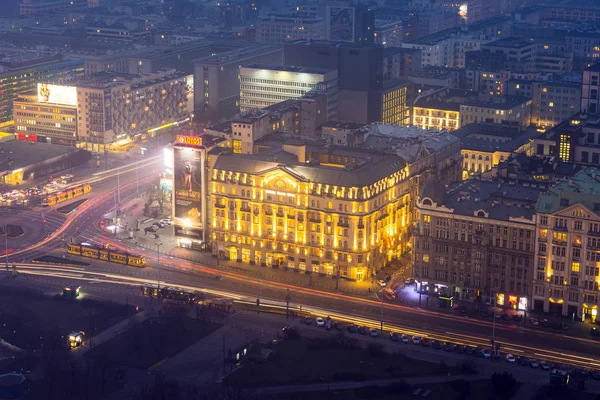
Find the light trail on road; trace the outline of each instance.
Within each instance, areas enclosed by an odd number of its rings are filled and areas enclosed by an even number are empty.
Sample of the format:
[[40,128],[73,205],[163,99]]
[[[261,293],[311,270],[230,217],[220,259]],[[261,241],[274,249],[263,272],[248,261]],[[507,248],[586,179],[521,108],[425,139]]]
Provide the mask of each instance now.
[[[60,278],[97,282],[135,287],[145,283],[155,283],[156,279],[134,277],[117,273],[93,272],[81,267],[30,265],[20,265],[18,269],[20,273],[32,275],[50,276]],[[581,366],[594,369],[600,369],[600,360],[575,354],[542,349],[535,347],[500,342],[502,352],[518,354],[554,363],[570,364],[574,366]],[[394,322],[384,322],[384,330],[415,336],[419,336],[446,342],[480,348],[489,348],[489,339],[450,331],[438,332],[422,329],[416,329]],[[372,318],[303,305],[303,310],[310,312],[315,316],[330,316],[333,320],[379,329],[380,321]],[[200,291],[207,294],[231,299],[253,301],[250,296],[223,290],[219,290],[198,285],[192,285],[181,282],[166,280],[161,280],[161,285],[181,287],[181,288]],[[261,305],[281,305],[281,302],[261,297]],[[291,307],[298,306],[298,303],[290,303]]]

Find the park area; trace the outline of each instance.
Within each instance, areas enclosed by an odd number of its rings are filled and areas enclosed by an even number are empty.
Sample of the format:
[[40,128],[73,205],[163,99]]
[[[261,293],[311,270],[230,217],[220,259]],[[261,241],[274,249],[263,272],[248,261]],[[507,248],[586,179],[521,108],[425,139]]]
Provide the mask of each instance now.
[[382,345],[376,343],[370,344],[365,350],[350,338],[341,335],[327,339],[314,339],[302,338],[281,341],[273,346],[274,356],[264,362],[249,362],[225,379],[227,385],[235,387],[254,387],[338,381],[360,381],[376,379],[397,378],[416,376],[439,375],[457,372],[454,366],[411,359],[401,354],[384,353]]
[[63,299],[61,295],[51,296],[44,295],[41,291],[9,286],[3,286],[0,292],[0,338],[12,345],[24,350],[35,350],[43,347],[48,348],[65,344],[64,337],[73,331],[85,331],[87,336],[92,336],[127,318],[135,313],[134,307],[110,302],[101,302],[94,300],[82,298],[74,299]]
[[148,369],[163,360],[172,357],[219,328],[220,324],[206,320],[181,316],[171,317],[149,318],[138,324],[131,326],[126,330],[107,342],[95,348],[87,354],[91,357],[101,359],[111,364],[118,364],[140,369]]

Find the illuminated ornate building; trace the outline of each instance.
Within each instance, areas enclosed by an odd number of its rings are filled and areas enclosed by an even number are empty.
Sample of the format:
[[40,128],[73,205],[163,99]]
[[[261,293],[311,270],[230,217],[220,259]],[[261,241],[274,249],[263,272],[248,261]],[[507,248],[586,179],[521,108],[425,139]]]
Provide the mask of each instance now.
[[531,297],[531,286],[534,264],[535,228],[534,216],[535,202],[542,189],[521,185],[505,184],[489,181],[471,180],[454,185],[447,190],[437,179],[431,179],[422,189],[416,205],[416,222],[413,234],[413,271],[417,284],[417,289],[423,293],[440,294],[440,305],[449,306],[453,300],[469,300],[482,303],[493,302],[499,306],[527,310]]
[[410,181],[406,162],[398,156],[359,149],[331,147],[324,153],[322,145],[304,145],[284,144],[281,150],[267,154],[245,155],[224,152],[217,157],[211,172],[211,191],[213,252],[219,256],[246,263],[294,269],[301,271],[332,275],[339,273],[341,277],[362,280],[408,250],[409,246],[407,228],[410,223],[409,197]]
[[597,315],[600,277],[600,170],[594,167],[590,167],[569,178],[561,181],[540,196],[536,208],[536,231],[537,245],[535,250],[536,264],[533,295],[534,309],[539,311],[552,312],[572,318],[590,318],[594,321]]

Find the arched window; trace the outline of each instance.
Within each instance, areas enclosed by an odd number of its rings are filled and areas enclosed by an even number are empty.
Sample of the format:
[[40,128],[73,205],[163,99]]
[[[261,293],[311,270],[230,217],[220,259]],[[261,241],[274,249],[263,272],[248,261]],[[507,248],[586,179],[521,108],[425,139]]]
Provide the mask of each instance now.
[[424,205],[428,206],[432,206],[432,202],[431,200],[427,198],[428,199],[424,199],[422,203]]

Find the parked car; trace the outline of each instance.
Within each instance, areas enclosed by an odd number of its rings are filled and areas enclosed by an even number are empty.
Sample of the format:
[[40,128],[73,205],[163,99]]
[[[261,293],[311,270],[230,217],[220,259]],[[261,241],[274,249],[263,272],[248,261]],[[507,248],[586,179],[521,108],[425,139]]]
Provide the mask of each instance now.
[[538,364],[536,360],[534,359],[530,359],[529,361],[529,365],[533,368],[538,368]]
[[510,354],[507,354],[505,357],[505,358],[507,362],[512,364],[516,363],[516,359],[514,355]]
[[369,335],[372,337],[378,337],[378,330],[374,328],[371,328],[369,332]]
[[353,334],[358,332],[358,327],[356,325],[352,324],[349,324],[347,328],[348,332],[353,333]]
[[510,321],[511,318],[509,314],[505,313],[501,313],[503,314],[501,316],[502,320],[506,321]]
[[411,285],[415,283],[415,279],[413,278],[408,278],[405,280],[405,284],[407,285]]
[[161,219],[160,222],[166,225],[171,225],[172,221],[171,222],[171,218],[164,218],[166,219]]
[[462,345],[456,344],[453,349],[455,353],[459,354],[463,354],[464,352],[464,347]]
[[345,328],[345,324],[339,321],[335,321],[333,324],[333,327],[337,330],[343,330]]
[[154,225],[146,227],[144,229],[145,232],[150,232],[152,233],[157,231],[158,229],[158,227]]
[[432,348],[437,349],[435,350],[440,350],[442,349],[442,345],[440,341],[436,340],[433,340],[432,343]]
[[541,369],[544,369],[542,370],[546,371],[550,370],[550,364],[545,361],[541,361],[539,364]]
[[589,376],[593,379],[596,380],[600,380],[600,372],[596,370],[592,370],[589,372]]
[[491,353],[489,349],[481,349],[481,354],[483,357],[483,358],[487,359],[491,358]]
[[311,325],[313,320],[312,319],[311,317],[306,317],[304,321],[306,325]]
[[358,329],[359,333],[362,335],[367,335],[369,333],[369,329],[365,326],[360,326]]
[[600,336],[600,332],[598,331],[597,327],[591,327],[590,334],[595,337]]
[[315,320],[317,326],[319,327],[323,327],[325,326],[325,322],[323,318],[319,317],[318,316]]
[[530,318],[530,323],[534,326],[538,326],[540,324],[538,320],[535,318]]
[[467,346],[464,347],[464,350],[465,354],[470,355],[472,355],[474,351],[473,347],[467,345]]
[[526,357],[522,356],[518,356],[517,358],[517,362],[521,365],[523,366],[527,366],[529,363],[529,359]]
[[401,339],[402,343],[406,343],[405,344],[409,343],[409,336],[405,334],[402,334]]
[[516,322],[520,322],[522,318],[521,315],[517,314],[514,314],[512,317],[513,321]]
[[421,343],[422,346],[425,347],[429,347],[431,343],[429,339],[425,338],[422,338]]
[[398,334],[394,332],[390,332],[389,335],[390,340],[394,342],[398,342],[400,339],[399,335]]
[[448,352],[452,352],[454,347],[452,343],[450,342],[445,342],[444,346],[444,350]]
[[418,345],[421,343],[421,338],[418,336],[413,336],[412,340],[413,344]]

